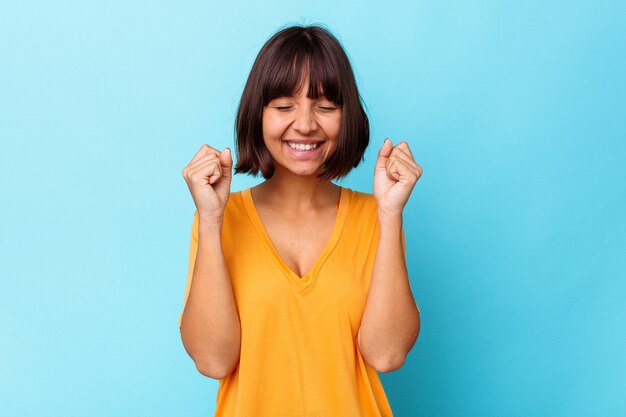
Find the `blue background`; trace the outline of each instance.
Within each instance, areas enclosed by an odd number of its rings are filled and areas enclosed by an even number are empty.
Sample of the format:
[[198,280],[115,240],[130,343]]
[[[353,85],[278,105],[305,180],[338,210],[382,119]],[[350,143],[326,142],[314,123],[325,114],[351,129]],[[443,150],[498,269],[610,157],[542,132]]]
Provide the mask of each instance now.
[[[288,1],[215,3],[189,2],[3,1],[0,6],[0,215],[0,403],[5,416],[209,416],[213,413],[218,382],[200,375],[183,348],[177,324],[184,296],[191,222],[195,208],[181,171],[204,142],[219,149],[233,146],[233,124],[238,100],[257,51],[276,30],[289,23],[323,23],[338,36],[350,56],[372,126],[371,145],[362,164],[339,184],[371,193],[375,157],[385,137],[407,141],[424,172],[405,209],[409,274],[422,317],[421,335],[401,370],[380,375],[396,416],[626,416],[626,250],[625,7],[618,1],[305,2]],[[232,190],[247,188],[262,179],[237,175]]]

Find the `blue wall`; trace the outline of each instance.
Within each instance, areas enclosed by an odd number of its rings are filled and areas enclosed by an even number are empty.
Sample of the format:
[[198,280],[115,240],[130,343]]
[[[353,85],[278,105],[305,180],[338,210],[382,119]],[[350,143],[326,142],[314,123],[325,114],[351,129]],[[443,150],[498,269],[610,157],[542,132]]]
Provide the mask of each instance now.
[[[409,273],[422,318],[421,335],[402,369],[381,376],[396,416],[626,416],[626,250],[625,7],[619,1],[429,2],[242,2],[232,5],[195,2],[58,2],[6,1],[0,7],[0,251],[0,404],[6,416],[212,416],[218,382],[200,375],[183,348],[177,326],[185,287],[190,227],[195,206],[180,172],[204,142],[221,149],[233,145],[233,123],[238,99],[255,56],[267,37],[287,23],[323,23],[339,36],[351,58],[372,125],[371,145],[361,166],[339,184],[371,193],[373,164],[384,137],[407,141],[424,172],[405,210]],[[260,178],[235,176],[233,191],[256,184]]]

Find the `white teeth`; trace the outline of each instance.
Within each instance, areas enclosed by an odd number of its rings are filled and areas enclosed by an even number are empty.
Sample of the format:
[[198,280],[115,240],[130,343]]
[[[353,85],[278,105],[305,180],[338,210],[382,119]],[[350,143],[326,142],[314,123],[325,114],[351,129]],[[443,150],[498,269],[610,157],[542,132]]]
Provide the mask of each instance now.
[[319,144],[318,143],[312,144],[296,144],[289,142],[287,142],[290,147],[294,149],[303,151],[304,150],[309,150],[317,148]]

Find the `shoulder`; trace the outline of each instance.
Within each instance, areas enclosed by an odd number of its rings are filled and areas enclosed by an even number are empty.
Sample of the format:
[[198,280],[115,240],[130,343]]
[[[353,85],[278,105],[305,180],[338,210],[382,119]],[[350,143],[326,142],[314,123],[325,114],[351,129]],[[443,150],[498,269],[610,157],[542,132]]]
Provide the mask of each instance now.
[[225,218],[228,217],[232,217],[236,218],[246,214],[246,209],[244,199],[244,190],[240,190],[238,191],[231,191],[229,198],[226,205],[224,214]]
[[363,216],[364,215],[376,215],[377,210],[376,209],[377,207],[375,198],[373,194],[357,190],[353,190],[348,188],[350,199],[349,210],[351,214]]
[[357,190],[349,189],[351,188],[343,187],[347,189],[351,197],[352,202],[355,206],[359,206],[374,205],[376,204],[374,195],[373,194]]

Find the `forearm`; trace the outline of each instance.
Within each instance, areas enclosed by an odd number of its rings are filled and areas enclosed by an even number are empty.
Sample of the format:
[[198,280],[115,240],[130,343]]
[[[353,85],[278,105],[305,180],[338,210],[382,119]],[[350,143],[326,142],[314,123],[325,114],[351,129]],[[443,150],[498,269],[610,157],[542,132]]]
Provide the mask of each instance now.
[[204,375],[217,379],[225,377],[234,369],[239,359],[241,333],[239,317],[237,311],[231,282],[221,244],[221,227],[200,223],[198,229],[198,247],[194,267],[192,281],[182,318],[181,335],[185,348],[194,361],[198,370]]
[[402,242],[402,216],[398,215],[390,218],[379,218],[379,238],[369,291],[358,334],[358,343],[365,360],[380,371],[387,372],[397,369],[403,364],[406,356],[416,342],[419,332],[420,324],[419,313],[410,287]]

